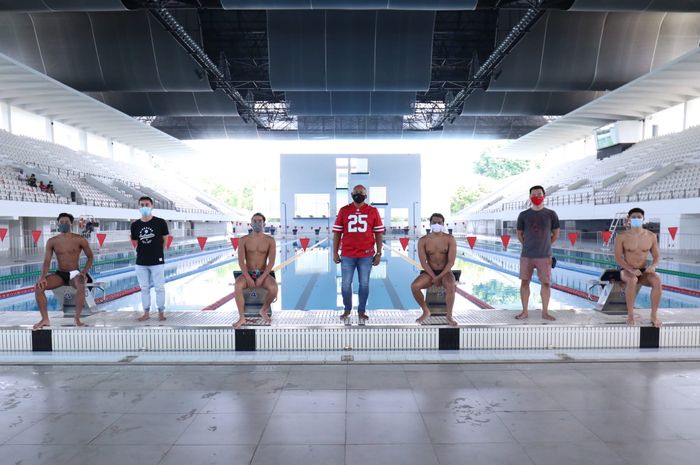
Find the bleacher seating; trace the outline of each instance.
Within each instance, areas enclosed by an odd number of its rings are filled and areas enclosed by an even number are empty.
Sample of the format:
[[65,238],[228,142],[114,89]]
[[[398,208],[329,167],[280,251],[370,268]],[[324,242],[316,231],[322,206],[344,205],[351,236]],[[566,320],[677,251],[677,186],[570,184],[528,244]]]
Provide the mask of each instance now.
[[[20,172],[4,166],[0,168],[0,200],[51,203],[68,203],[68,199],[59,195],[43,192],[37,187],[33,187],[29,186],[24,178],[20,179]],[[4,162],[0,157],[0,163]]]
[[[578,203],[618,203],[628,201],[700,197],[700,125],[681,132],[641,141],[620,154],[599,160],[589,157],[565,164],[539,169],[534,173],[524,173],[514,180],[509,180],[507,187],[498,190],[465,211],[471,213],[485,213],[521,209],[527,205],[527,198],[523,193],[534,180],[550,180],[555,189],[548,189],[546,202],[550,205]],[[660,170],[668,171],[665,175],[657,175],[658,179],[651,177],[648,183],[639,183],[645,177],[664,172]],[[488,200],[503,197],[494,203]]]
[[[195,199],[197,193],[172,180],[172,176],[164,177],[162,173],[150,167],[144,167],[137,172],[131,165],[84,152],[75,151],[63,146],[44,141],[16,135],[0,129],[0,157],[8,161],[2,165],[13,164],[29,167],[36,167],[48,173],[51,179],[64,181],[76,191],[86,204],[107,207],[135,207],[137,199],[115,186],[101,190],[85,181],[86,176],[92,176],[109,186],[111,180],[117,180],[127,185],[137,192],[143,192],[141,186],[146,186],[161,194],[172,202],[176,210],[194,213],[215,214],[220,213]],[[110,195],[110,188],[119,190],[126,197],[132,200],[131,205],[127,205]],[[32,196],[27,191],[27,201],[44,201],[45,197],[40,195]],[[68,202],[65,198],[56,195],[56,200],[49,199],[45,201]],[[3,187],[0,192],[10,191],[13,186]],[[37,188],[32,194],[43,193]]]

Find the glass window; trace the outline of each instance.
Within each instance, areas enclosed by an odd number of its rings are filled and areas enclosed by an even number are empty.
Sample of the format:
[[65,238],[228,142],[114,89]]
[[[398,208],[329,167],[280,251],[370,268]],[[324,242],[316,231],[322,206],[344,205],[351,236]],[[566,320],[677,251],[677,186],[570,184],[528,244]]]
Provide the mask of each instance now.
[[349,197],[348,190],[339,190],[337,191],[336,192],[336,213],[344,206],[350,203]]
[[392,225],[403,226],[408,224],[409,215],[408,212],[408,208],[391,208],[391,221]]
[[349,175],[347,168],[336,168],[336,188],[348,189]]
[[349,159],[347,158],[336,158],[336,168],[348,168],[349,166]]
[[384,204],[388,203],[387,198],[387,188],[383,186],[376,186],[374,187],[370,187],[368,194],[369,198],[369,202],[376,204]]
[[37,114],[31,113],[16,107],[11,107],[11,125],[12,133],[22,136],[25,136],[41,140],[48,140],[47,135],[46,118]]
[[129,146],[115,141],[113,144],[113,156],[115,160],[127,162],[131,161],[131,152]]
[[109,140],[103,137],[94,134],[88,133],[87,136],[87,152],[100,156],[106,157],[109,156]]
[[350,170],[351,174],[360,173],[369,173],[368,162],[368,158],[350,158]]
[[53,123],[54,143],[67,147],[73,150],[80,150],[80,130],[71,126],[55,121]]
[[295,194],[295,205],[294,216],[301,218],[327,218],[329,214],[330,194]]

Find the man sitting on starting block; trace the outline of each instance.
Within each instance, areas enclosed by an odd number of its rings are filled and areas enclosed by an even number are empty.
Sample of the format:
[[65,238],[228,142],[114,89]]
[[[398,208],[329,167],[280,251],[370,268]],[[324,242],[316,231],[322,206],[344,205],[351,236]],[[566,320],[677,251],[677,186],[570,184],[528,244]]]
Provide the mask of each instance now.
[[418,243],[418,251],[420,263],[423,268],[420,274],[411,285],[412,294],[424,313],[415,321],[422,324],[431,314],[421,290],[436,286],[445,287],[446,313],[448,323],[452,326],[456,326],[457,322],[453,319],[452,314],[455,298],[456,282],[452,269],[455,263],[457,246],[455,238],[445,232],[444,217],[441,213],[434,213],[430,218],[431,234],[421,238]]
[[[76,326],[85,326],[79,319],[85,302],[85,290],[87,274],[93,263],[93,253],[86,239],[70,231],[74,218],[70,213],[60,213],[57,218],[60,234],[47,240],[46,251],[40,277],[35,286],[35,295],[42,319],[32,327],[38,329],[50,325],[47,308],[47,299],[44,291],[70,285],[76,289],[74,322]],[[57,270],[53,273],[48,273],[52,257],[55,251],[57,262]],[[81,250],[85,253],[87,260],[83,270],[79,270],[79,265]]]
[[235,329],[239,329],[245,322],[245,298],[243,290],[247,288],[264,288],[267,292],[260,314],[264,321],[270,322],[271,318],[269,313],[271,304],[277,296],[278,287],[272,269],[275,263],[276,245],[274,238],[264,234],[265,216],[261,213],[255,213],[251,219],[252,232],[247,236],[241,237],[238,250],[238,262],[242,272],[241,276],[236,279],[235,286],[235,299],[239,314],[239,318],[233,325]]
[[[644,211],[640,208],[633,208],[628,213],[628,220],[630,229],[619,234],[615,241],[615,258],[620,268],[620,279],[624,282],[627,311],[627,324],[635,325],[634,305],[638,285],[651,286],[651,321],[654,327],[660,327],[662,323],[657,317],[657,313],[660,302],[662,290],[661,280],[655,271],[661,258],[657,241],[656,234],[642,228],[644,221]],[[651,253],[653,260],[651,264],[647,266],[647,257]]]

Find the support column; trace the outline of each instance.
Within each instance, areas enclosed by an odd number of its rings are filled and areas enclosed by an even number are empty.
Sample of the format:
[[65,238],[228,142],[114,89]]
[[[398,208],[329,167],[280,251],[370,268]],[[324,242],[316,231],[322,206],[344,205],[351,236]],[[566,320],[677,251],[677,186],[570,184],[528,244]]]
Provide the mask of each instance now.
[[0,128],[6,131],[11,132],[11,110],[10,105],[4,102],[0,102]]

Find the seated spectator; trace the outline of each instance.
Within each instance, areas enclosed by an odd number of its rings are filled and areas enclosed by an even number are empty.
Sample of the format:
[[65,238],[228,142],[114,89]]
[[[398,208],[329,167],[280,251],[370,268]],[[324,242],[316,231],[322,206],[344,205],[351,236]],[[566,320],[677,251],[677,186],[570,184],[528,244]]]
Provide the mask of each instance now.
[[42,182],[44,181],[40,181],[39,186],[39,187],[42,192],[46,192],[46,185]]
[[29,186],[32,187],[36,188],[37,187],[36,178],[35,174],[31,174],[27,181]]
[[46,192],[51,194],[55,194],[55,191],[54,186],[50,180],[46,188]]

